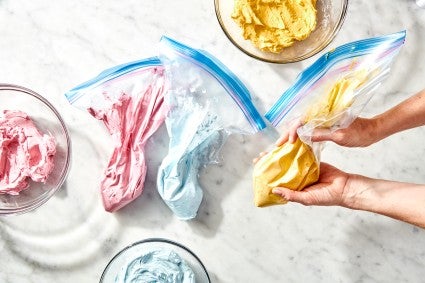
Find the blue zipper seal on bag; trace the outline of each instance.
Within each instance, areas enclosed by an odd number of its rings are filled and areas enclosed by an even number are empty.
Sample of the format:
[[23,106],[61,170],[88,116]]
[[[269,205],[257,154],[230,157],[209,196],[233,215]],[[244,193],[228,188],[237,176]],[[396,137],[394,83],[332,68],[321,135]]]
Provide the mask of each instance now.
[[70,103],[72,104],[85,94],[81,90],[88,88],[93,88],[98,86],[104,83],[114,79],[125,74],[145,67],[156,66],[161,66],[162,64],[158,57],[151,57],[149,58],[143,59],[122,64],[113,67],[105,70],[95,77],[77,86],[65,93],[65,96]]
[[[277,126],[283,118],[284,118],[300,99],[299,95],[303,89],[312,85],[318,80],[334,65],[343,60],[370,54],[377,50],[393,51],[402,45],[405,41],[406,31],[403,31],[379,37],[370,38],[348,43],[340,46],[333,50],[326,53],[320,57],[309,67],[299,74],[294,84],[287,90],[286,90],[278,100],[264,116],[270,121],[273,126]],[[379,49],[376,48],[382,45]]]
[[248,90],[243,83],[239,80],[235,74],[231,71],[222,63],[212,55],[202,50],[197,50],[178,42],[165,36],[162,36],[161,41],[170,47],[180,56],[191,61],[193,63],[205,70],[219,81],[220,84],[225,88],[232,98],[242,111],[253,128],[257,131],[264,129],[266,125],[262,117],[257,110],[252,102],[250,94]]

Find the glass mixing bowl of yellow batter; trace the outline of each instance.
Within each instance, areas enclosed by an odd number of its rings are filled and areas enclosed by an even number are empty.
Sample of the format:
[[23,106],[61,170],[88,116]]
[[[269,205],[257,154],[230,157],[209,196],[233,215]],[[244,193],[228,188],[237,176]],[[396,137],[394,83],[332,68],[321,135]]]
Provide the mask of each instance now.
[[[283,48],[265,47],[263,43],[260,48],[252,39],[245,38],[250,31],[248,29],[255,33],[269,24],[272,26],[269,30],[274,31],[273,25],[279,26],[279,23],[270,23],[281,10],[271,10],[271,4],[259,4],[255,1],[243,0],[215,0],[215,9],[218,20],[225,34],[234,45],[246,54],[252,57],[266,62],[277,63],[288,63],[300,61],[310,57],[316,54],[325,48],[334,38],[340,29],[344,21],[348,4],[348,0],[305,0],[306,3],[314,3],[316,11],[316,23],[311,33],[306,33],[299,37],[305,37],[305,39],[295,40],[292,45]],[[309,24],[312,20],[308,18],[303,19],[299,17],[291,17],[294,22],[294,26],[288,28],[293,30],[302,29],[299,22]],[[243,29],[235,18],[237,14],[242,15],[251,22],[256,22],[255,25],[243,23]],[[288,17],[293,13],[293,7],[286,8],[288,15],[284,15],[283,18]],[[286,2],[285,7],[292,5],[297,2],[281,0],[282,3]],[[241,6],[241,2],[252,7],[243,7],[237,12],[236,6]],[[273,36],[265,40],[266,44],[273,43]],[[302,10],[301,16],[305,18],[308,13]],[[298,8],[305,9],[306,4],[301,4]],[[262,39],[270,32],[260,34]],[[255,8],[255,14],[251,15],[248,14]],[[270,17],[264,17],[265,13],[269,13]],[[287,25],[287,18],[284,23]]]

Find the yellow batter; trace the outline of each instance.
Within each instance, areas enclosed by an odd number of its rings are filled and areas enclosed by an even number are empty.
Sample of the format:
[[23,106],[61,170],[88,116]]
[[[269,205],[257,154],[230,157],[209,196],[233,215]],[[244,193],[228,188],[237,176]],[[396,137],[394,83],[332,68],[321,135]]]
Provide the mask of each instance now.
[[[317,160],[311,147],[297,138],[296,142],[292,144],[288,142],[270,152],[259,160],[255,166],[253,174],[254,180],[254,197],[255,205],[261,207],[276,204],[286,204],[285,200],[279,196],[272,193],[272,189],[276,187],[285,187],[294,190],[301,190],[305,187],[316,182],[319,177],[319,165]],[[331,127],[337,123],[346,109],[352,105],[354,101],[354,94],[357,89],[364,84],[368,76],[368,72],[364,69],[349,74],[338,80],[331,88],[324,98],[322,97],[319,102],[312,105],[304,117],[303,123],[313,122],[315,126],[326,127]]]
[[303,117],[303,124],[313,121],[315,125],[324,128],[328,128],[333,126],[342,119],[341,114],[343,114],[347,108],[351,106],[354,101],[354,93],[366,80],[368,76],[368,73],[364,68],[343,77],[336,82],[328,93],[325,99],[319,98],[318,102],[313,104]]
[[233,20],[242,28],[244,38],[250,40],[255,46],[261,50],[276,53],[280,53],[284,48],[292,45],[296,40],[300,41],[306,39],[316,27],[316,0],[235,0],[234,9],[232,15]]
[[259,160],[254,167],[254,197],[255,205],[261,207],[276,204],[283,204],[287,202],[279,196],[272,193],[272,189],[276,187],[285,187],[294,190],[300,190],[309,185],[317,181],[319,177],[319,170],[318,163],[311,147],[303,142],[298,138],[294,144],[286,143],[270,152]]

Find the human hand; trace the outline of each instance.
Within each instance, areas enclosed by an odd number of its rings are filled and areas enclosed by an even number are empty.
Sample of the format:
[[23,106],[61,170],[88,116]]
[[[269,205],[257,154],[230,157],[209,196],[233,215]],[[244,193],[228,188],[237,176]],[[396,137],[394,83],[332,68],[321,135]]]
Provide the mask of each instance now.
[[301,120],[295,120],[287,127],[282,135],[275,143],[276,146],[282,146],[285,142],[294,143],[298,137],[297,130],[298,128],[302,126],[302,124]]
[[253,163],[255,164],[264,156],[269,152],[260,152],[259,156],[253,159]]
[[347,206],[351,198],[352,193],[349,184],[350,174],[344,172],[326,163],[320,163],[320,176],[318,182],[308,187],[301,191],[296,191],[285,188],[279,187],[273,189],[272,193],[279,195],[288,201],[295,202],[305,205],[311,205],[330,206],[334,205]]
[[331,141],[339,145],[349,147],[365,147],[370,145],[374,143],[379,140],[377,133],[377,127],[375,119],[356,118],[348,127],[332,131],[333,130],[322,128],[318,128],[313,131],[311,138],[312,142]]
[[[298,138],[297,131],[297,130],[302,124],[300,120],[294,120],[279,139],[275,142],[275,146],[279,147],[280,146],[287,142],[291,143],[295,143],[296,139]],[[259,156],[253,159],[253,164],[257,163],[260,159],[268,153],[267,151],[262,151],[264,152],[260,152]]]
[[[379,140],[378,135],[377,123],[375,119],[360,118],[356,118],[347,128],[332,130],[325,128],[318,128],[314,130],[311,136],[311,141],[314,142],[331,141],[339,145],[349,147],[365,147],[370,145]],[[297,137],[297,130],[302,124],[299,120],[290,125],[276,142],[276,146],[280,146],[287,142],[294,143]]]

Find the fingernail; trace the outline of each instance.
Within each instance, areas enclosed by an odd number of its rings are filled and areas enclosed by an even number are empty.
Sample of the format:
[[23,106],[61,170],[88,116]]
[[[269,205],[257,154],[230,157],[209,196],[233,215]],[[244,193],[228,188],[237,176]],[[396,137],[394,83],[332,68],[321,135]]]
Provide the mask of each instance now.
[[278,195],[282,194],[282,191],[280,189],[274,188],[276,189],[272,189],[272,193],[275,194],[280,194]]

